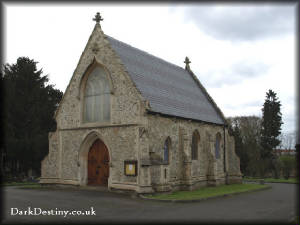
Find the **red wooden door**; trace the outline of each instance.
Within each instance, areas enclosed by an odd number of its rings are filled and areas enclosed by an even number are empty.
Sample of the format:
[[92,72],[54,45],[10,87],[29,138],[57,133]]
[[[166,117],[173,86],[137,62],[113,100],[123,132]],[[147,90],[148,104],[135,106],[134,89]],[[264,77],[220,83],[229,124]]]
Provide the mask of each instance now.
[[88,155],[88,185],[98,185],[107,186],[108,182],[109,172],[109,154],[107,149],[105,145],[101,140],[97,139],[93,144],[90,149]]

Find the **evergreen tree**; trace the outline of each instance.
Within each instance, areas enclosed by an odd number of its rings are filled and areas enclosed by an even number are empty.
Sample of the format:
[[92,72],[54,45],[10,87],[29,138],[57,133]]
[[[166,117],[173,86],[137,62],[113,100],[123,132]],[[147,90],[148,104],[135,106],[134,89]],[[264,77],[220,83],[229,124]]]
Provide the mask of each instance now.
[[47,85],[48,79],[47,75],[43,75],[42,69],[37,70],[37,62],[26,57],[19,57],[16,64],[6,64],[3,69],[4,97],[4,148],[7,154],[6,161],[13,170],[14,175],[19,175],[21,172],[26,173],[28,169],[32,169],[39,173],[40,171],[40,161],[44,158],[48,151],[48,132],[56,129],[56,124],[53,115],[62,97],[62,91],[55,89],[53,85]]
[[264,177],[267,171],[274,171],[276,179],[278,176],[278,171],[277,165],[278,160],[276,156],[273,151],[280,143],[281,125],[283,124],[282,119],[281,108],[281,104],[277,97],[275,91],[269,90],[266,94],[265,102],[263,106],[262,111],[263,116],[262,116],[261,139],[261,158],[260,162],[261,176]]
[[281,133],[281,125],[283,124],[282,119],[281,108],[281,104],[276,95],[278,95],[276,93],[271,90],[269,90],[266,94],[266,99],[262,109],[262,115],[263,113],[262,119],[261,138],[261,142],[262,150],[261,155],[262,159],[266,159],[272,157],[273,157],[273,149],[275,149],[280,143],[281,142],[279,136]]

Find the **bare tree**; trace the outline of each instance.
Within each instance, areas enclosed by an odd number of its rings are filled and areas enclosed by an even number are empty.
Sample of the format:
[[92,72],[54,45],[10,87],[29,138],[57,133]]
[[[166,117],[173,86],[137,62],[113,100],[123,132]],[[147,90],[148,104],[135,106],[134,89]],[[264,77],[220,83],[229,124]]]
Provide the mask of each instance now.
[[278,147],[281,149],[294,149],[296,137],[296,134],[293,132],[290,132],[286,133],[282,133],[280,136],[281,143]]
[[243,174],[249,176],[257,176],[259,173],[259,167],[261,147],[260,146],[261,118],[256,116],[240,116],[228,118],[228,121],[231,126],[232,132],[235,138],[236,146],[236,154],[240,157],[241,169]]

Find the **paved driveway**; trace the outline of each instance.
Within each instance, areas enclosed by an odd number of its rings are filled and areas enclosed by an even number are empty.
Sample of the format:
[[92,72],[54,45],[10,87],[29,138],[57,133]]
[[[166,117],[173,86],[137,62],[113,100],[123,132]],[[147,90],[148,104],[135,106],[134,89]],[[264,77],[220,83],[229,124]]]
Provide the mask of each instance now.
[[[37,190],[31,189],[21,189],[13,187],[8,187],[4,188],[4,213],[4,219],[3,223],[30,223],[45,222],[49,223],[56,222],[64,223],[75,222],[101,222],[105,223],[114,222],[120,223],[161,222],[170,222],[186,223],[197,222],[210,223],[215,222],[228,223],[239,222],[237,223],[250,222],[288,222],[295,216],[297,200],[297,192],[298,185],[292,184],[272,184],[272,189],[226,197],[191,203],[178,203],[149,201],[138,198],[133,198],[127,195],[115,193],[86,190],[59,190],[41,189]],[[92,213],[97,215],[68,215],[65,217],[61,215],[16,215],[12,216],[11,213],[16,214],[24,210],[28,210],[28,206],[33,214],[36,207],[36,214],[40,214],[43,209],[47,213],[58,214],[58,210],[79,210],[83,212],[92,208]]]

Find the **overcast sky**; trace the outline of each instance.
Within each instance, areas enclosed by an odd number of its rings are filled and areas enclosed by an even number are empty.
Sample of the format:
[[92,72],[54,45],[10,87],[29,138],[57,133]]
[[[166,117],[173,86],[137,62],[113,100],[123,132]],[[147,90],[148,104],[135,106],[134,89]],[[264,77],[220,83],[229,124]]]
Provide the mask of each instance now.
[[43,68],[44,73],[49,75],[50,83],[60,90],[65,91],[95,24],[92,19],[98,10],[104,19],[101,24],[104,33],[117,39],[184,68],[184,59],[187,55],[191,61],[191,68],[227,117],[232,116],[254,115],[261,116],[261,110],[267,92],[270,88],[277,93],[282,105],[283,123],[283,132],[293,132],[296,128],[296,4],[234,4],[226,3],[210,4],[206,3],[180,4],[116,4],[40,4],[27,4],[23,2],[18,4],[4,3],[4,44],[6,48],[4,52],[4,63],[15,63],[18,57],[26,56],[39,62],[39,68]]

